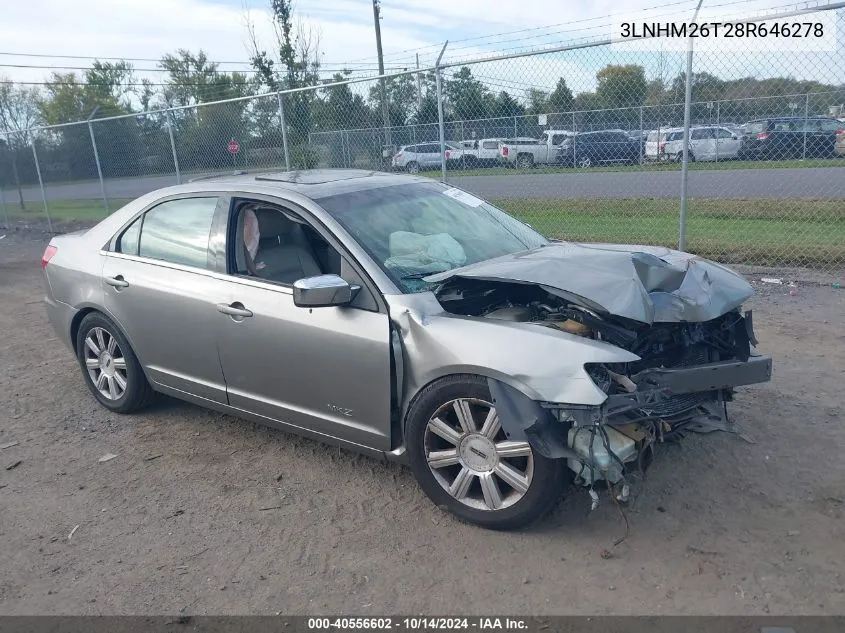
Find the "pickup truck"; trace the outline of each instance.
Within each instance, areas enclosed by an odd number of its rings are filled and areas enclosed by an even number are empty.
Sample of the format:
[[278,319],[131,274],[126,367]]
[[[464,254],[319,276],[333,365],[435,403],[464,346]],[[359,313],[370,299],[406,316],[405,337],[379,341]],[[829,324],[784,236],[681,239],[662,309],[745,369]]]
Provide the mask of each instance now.
[[537,165],[557,163],[557,155],[560,144],[568,137],[574,136],[573,132],[566,130],[546,130],[538,140],[524,141],[513,143],[506,141],[499,146],[499,160],[507,166],[513,166],[523,169],[528,169]]
[[486,138],[478,140],[464,140],[457,143],[458,150],[448,150],[446,154],[448,168],[471,169],[496,165],[499,160],[499,146],[503,139],[499,138]]

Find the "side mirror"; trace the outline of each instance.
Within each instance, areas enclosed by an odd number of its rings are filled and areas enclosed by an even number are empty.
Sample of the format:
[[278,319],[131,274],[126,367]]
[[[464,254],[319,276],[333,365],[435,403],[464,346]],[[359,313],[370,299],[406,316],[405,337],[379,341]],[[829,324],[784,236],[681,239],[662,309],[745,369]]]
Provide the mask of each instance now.
[[327,274],[296,280],[293,285],[293,296],[294,304],[298,307],[323,307],[340,306],[349,304],[360,289],[360,286],[353,286],[337,275]]

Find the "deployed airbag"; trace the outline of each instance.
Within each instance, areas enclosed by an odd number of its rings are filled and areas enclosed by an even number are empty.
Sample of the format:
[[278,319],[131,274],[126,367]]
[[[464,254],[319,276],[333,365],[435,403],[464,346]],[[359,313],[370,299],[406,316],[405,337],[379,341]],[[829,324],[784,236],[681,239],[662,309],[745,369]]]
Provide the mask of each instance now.
[[466,262],[466,254],[462,246],[451,236],[445,233],[426,235],[405,231],[397,231],[390,234],[389,239],[390,256],[385,262],[386,267],[402,274],[410,272],[422,273],[429,272],[435,273],[461,266]]

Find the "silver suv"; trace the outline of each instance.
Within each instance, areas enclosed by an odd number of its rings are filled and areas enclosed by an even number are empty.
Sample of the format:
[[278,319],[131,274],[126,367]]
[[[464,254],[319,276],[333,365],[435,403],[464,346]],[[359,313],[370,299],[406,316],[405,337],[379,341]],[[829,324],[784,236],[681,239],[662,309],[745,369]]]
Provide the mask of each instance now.
[[[393,156],[392,163],[393,169],[406,171],[410,173],[418,173],[422,170],[439,168],[441,164],[441,151],[439,142],[431,142],[412,145],[402,146],[397,153]],[[446,142],[445,146],[447,150],[459,150],[458,146],[451,142]]]

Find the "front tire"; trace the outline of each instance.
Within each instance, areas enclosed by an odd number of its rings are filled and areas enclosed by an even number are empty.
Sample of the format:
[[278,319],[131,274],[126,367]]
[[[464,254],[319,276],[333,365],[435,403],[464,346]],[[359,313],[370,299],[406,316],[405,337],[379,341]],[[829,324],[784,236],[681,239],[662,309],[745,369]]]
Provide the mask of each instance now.
[[139,362],[125,337],[116,325],[101,313],[93,312],[83,318],[76,337],[77,357],[87,386],[98,402],[110,410],[119,413],[130,413],[143,409],[151,400],[153,393]]
[[441,379],[426,387],[415,400],[409,411],[406,432],[406,444],[411,469],[424,492],[438,506],[448,510],[463,520],[489,529],[506,530],[526,526],[546,513],[560,497],[563,482],[562,461],[547,459],[533,451],[528,442],[509,441],[503,431],[485,378],[472,375],[457,375]]

